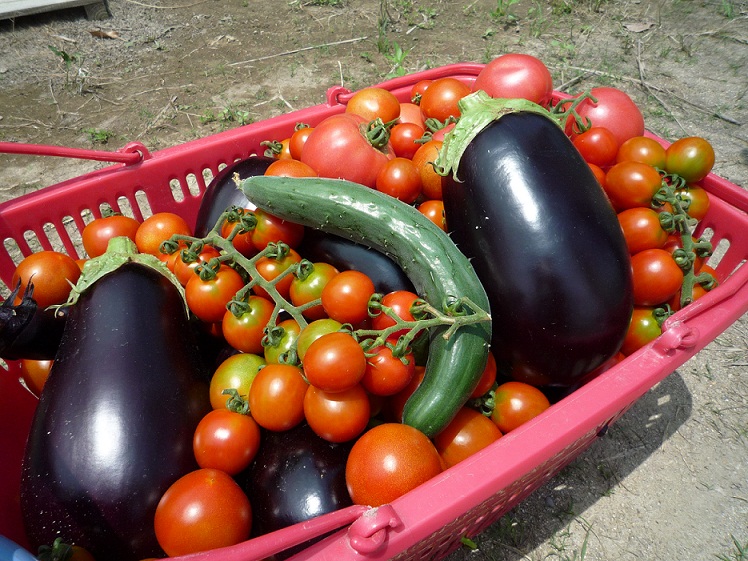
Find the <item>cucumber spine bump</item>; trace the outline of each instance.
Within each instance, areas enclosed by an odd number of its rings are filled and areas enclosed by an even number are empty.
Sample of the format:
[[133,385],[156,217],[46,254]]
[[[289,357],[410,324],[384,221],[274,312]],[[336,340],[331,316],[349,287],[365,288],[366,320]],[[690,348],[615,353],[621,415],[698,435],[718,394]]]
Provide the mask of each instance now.
[[[345,180],[256,176],[241,182],[241,188],[249,200],[260,208],[281,218],[328,232],[371,247],[393,259],[410,279],[418,295],[436,307],[443,306],[452,299],[466,297],[483,310],[490,311],[487,295],[467,258],[459,251],[446,234],[414,208],[378,191]],[[430,437],[442,431],[467,400],[478,382],[486,363],[491,335],[491,322],[486,321],[460,327],[448,340],[443,337],[446,328],[434,329],[430,336],[429,352],[424,380],[405,405],[402,422],[420,430]]]

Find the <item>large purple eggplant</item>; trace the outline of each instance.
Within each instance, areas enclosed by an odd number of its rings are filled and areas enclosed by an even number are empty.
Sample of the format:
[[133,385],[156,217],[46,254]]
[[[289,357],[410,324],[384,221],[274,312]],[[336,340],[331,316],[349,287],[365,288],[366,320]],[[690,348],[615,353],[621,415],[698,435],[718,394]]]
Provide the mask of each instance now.
[[[454,243],[469,257],[488,294],[493,322],[492,350],[497,358],[518,377],[539,385],[569,386],[618,352],[631,318],[633,302],[629,254],[616,215],[593,174],[560,126],[541,112],[517,111],[492,120],[474,136],[453,147],[458,161],[446,161],[457,173],[458,181],[448,181],[443,193],[446,220]],[[460,125],[469,128],[471,113],[479,118],[503,113],[498,106],[507,100],[486,100],[480,92],[466,99]]]
[[86,289],[70,310],[57,356],[34,417],[23,465],[21,496],[25,528],[32,546],[50,544],[57,538],[86,547],[98,560],[131,561],[163,554],[154,536],[153,519],[158,500],[170,485],[183,474],[197,468],[192,451],[192,436],[199,421],[210,408],[206,381],[209,376],[196,353],[184,301],[175,285],[163,274],[143,264],[127,261],[111,272],[107,272]]

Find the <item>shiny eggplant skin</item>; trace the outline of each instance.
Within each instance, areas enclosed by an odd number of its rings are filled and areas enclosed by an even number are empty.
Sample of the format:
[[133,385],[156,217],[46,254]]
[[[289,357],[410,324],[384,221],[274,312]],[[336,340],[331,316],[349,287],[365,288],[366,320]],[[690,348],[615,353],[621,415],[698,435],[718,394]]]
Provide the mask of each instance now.
[[193,433],[201,417],[210,410],[207,377],[195,350],[183,301],[176,288],[161,274],[140,264],[128,263],[97,280],[70,309],[60,347],[34,417],[23,463],[21,497],[24,525],[32,546],[50,544],[57,538],[86,547],[98,560],[127,561],[164,556],[154,536],[153,519],[158,500],[170,485],[183,474],[197,468],[192,449]]
[[569,386],[615,354],[622,343],[631,317],[633,303],[630,258],[616,215],[595,177],[563,131],[547,117],[527,112],[505,115],[484,128],[469,144],[458,166],[459,183],[450,179],[444,189],[445,216],[452,239],[472,263],[489,296],[493,321],[492,351],[505,368],[538,385]]
[[[351,505],[352,501],[347,490],[345,478],[345,465],[352,443],[330,443],[320,438],[305,423],[282,433],[263,430],[259,450],[250,467],[236,476],[236,480],[246,493],[252,505],[253,513],[252,536],[260,536]],[[276,560],[291,555],[293,551],[287,551],[276,556]]]
[[304,257],[314,262],[326,262],[341,270],[354,270],[362,272],[371,278],[377,292],[384,294],[398,290],[415,291],[414,287],[406,275],[394,261],[384,254],[366,246],[323,231],[307,228],[304,239],[298,249],[299,253]]
[[252,156],[227,166],[216,175],[207,187],[198,210],[194,232],[197,237],[204,237],[216,224],[221,214],[232,206],[247,208],[247,198],[234,181],[234,174],[238,174],[241,180],[256,175],[262,175],[274,160],[264,156]]

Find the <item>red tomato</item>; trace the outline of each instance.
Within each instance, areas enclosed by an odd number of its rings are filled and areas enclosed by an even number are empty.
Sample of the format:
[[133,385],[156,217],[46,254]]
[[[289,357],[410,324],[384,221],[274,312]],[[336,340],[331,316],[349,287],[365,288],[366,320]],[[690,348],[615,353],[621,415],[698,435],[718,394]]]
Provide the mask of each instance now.
[[198,465],[202,468],[210,468],[223,471],[230,475],[235,475],[247,468],[257,453],[260,443],[260,430],[257,423],[250,416],[225,409],[214,409],[206,414],[198,424],[193,439],[193,450]]
[[36,397],[40,396],[47,379],[53,363],[53,360],[45,360],[23,359],[20,362],[20,372],[21,378],[26,386]]
[[434,437],[434,444],[446,467],[453,466],[486,447],[500,438],[502,433],[494,422],[488,417],[469,407],[463,407],[457,413],[455,417],[444,430]]
[[226,310],[221,325],[222,334],[228,344],[235,349],[244,353],[263,354],[262,342],[265,328],[269,321],[275,308],[275,303],[261,296],[250,295],[246,303],[245,309],[238,318],[231,310]]
[[453,122],[451,122],[433,132],[431,136],[431,140],[437,140],[443,142],[446,135],[452,130],[453,130],[456,124]]
[[392,349],[386,345],[367,351],[374,356],[367,357],[365,371],[361,383],[370,394],[381,396],[390,396],[398,393],[406,388],[415,375],[415,358],[411,352],[400,358],[393,356]]
[[349,270],[340,272],[327,282],[323,290],[321,296],[322,305],[327,315],[341,323],[348,323],[355,326],[368,318],[368,304],[371,297],[376,291],[372,280],[366,274],[359,271]]
[[[683,248],[683,239],[680,233],[674,232],[668,236],[668,238],[662,248],[671,253],[678,264],[682,267],[688,267],[687,259],[690,259]],[[698,272],[701,268],[704,262],[704,257],[700,256],[694,252],[693,255],[693,263],[694,271]],[[698,239],[692,237],[693,243],[698,243]]]
[[192,230],[188,223],[180,216],[174,213],[168,212],[161,212],[152,215],[144,220],[140,225],[136,233],[135,240],[139,252],[159,255],[161,244],[176,234],[191,236]]
[[289,152],[293,159],[298,160],[300,159],[302,150],[305,143],[314,128],[302,123],[298,123],[294,131],[289,140]]
[[416,365],[414,376],[406,387],[398,393],[391,396],[386,400],[384,410],[386,419],[396,422],[401,422],[404,405],[410,397],[415,391],[423,380],[425,373],[425,366]]
[[415,103],[400,103],[400,107],[399,124],[414,124],[425,130],[425,121],[420,106]]
[[[312,263],[308,261],[302,261],[300,268],[292,280],[289,291],[291,303],[297,307],[305,306],[321,298],[322,291],[326,285],[339,271],[330,264],[322,262]],[[327,317],[321,303],[301,310],[304,317],[314,320]]]
[[680,201],[689,216],[699,221],[705,217],[710,207],[710,201],[708,192],[698,185],[689,183],[686,187],[676,190],[676,196]]
[[28,255],[17,265],[12,278],[11,287],[15,288],[20,281],[20,288],[15,302],[20,302],[29,284],[33,284],[33,297],[40,309],[66,302],[71,290],[71,285],[76,283],[81,274],[81,270],[73,258],[60,252],[46,250]]
[[351,334],[339,331],[324,334],[310,344],[305,353],[303,363],[303,370],[308,382],[312,385],[329,393],[341,392],[359,384],[365,372],[367,365],[367,360],[363,349]]
[[433,80],[429,79],[423,79],[414,84],[411,89],[411,93],[410,97],[413,104],[418,105],[420,104],[421,97]]
[[164,551],[172,557],[233,545],[248,539],[250,533],[252,512],[250,502],[239,486],[230,475],[222,471],[213,469],[199,469],[183,476],[170,486],[159,502],[155,513],[154,526],[157,540]]
[[267,176],[292,177],[317,177],[317,173],[308,165],[296,159],[280,159],[282,160],[277,160],[270,164],[263,174]]
[[656,169],[646,164],[632,161],[624,161],[613,166],[606,173],[604,189],[614,207],[619,211],[636,207],[650,207],[653,197],[662,186],[662,179]]
[[425,201],[418,206],[418,210],[438,227],[444,231],[448,230],[447,229],[444,212],[444,206],[443,201],[434,199]]
[[459,100],[470,94],[470,86],[463,82],[453,77],[444,77],[433,80],[421,96],[419,105],[423,114],[426,119],[436,119],[443,122],[452,117],[456,118],[460,116],[460,111],[458,105]]
[[[240,253],[246,257],[250,258],[257,254],[258,250],[254,245],[252,241],[252,231],[241,229],[231,239],[233,247]],[[234,230],[238,225],[238,221],[225,220],[221,227],[220,233],[221,237],[228,239],[232,235]],[[251,216],[255,214],[247,211]],[[278,162],[286,161],[288,160],[278,160]]]
[[632,256],[631,261],[633,276],[633,285],[634,305],[639,306],[655,306],[668,301],[681,287],[683,280],[683,272],[673,258],[670,252],[662,249],[647,249]]
[[421,175],[415,164],[409,159],[401,157],[396,157],[385,164],[382,168],[377,178],[375,186],[377,190],[393,197],[407,204],[413,204],[421,194],[422,186]]
[[290,318],[278,323],[274,328],[270,329],[263,342],[265,360],[269,363],[292,363],[293,354],[295,354],[295,345],[301,329],[298,323],[294,319]]
[[658,337],[661,333],[661,328],[654,315],[654,308],[650,307],[635,307],[632,314],[632,318],[630,323],[620,351],[623,355],[628,356]]
[[493,386],[497,377],[497,364],[494,356],[492,352],[489,352],[487,362],[478,384],[471,395],[471,399],[479,398],[486,394]]
[[265,364],[265,360],[257,355],[246,353],[238,353],[227,358],[215,369],[210,382],[209,391],[210,401],[213,409],[225,409],[230,396],[223,392],[226,390],[236,390],[241,397],[247,398],[251,386],[258,372]]
[[368,123],[364,118],[352,113],[329,116],[316,126],[305,143],[300,159],[313,169],[322,177],[344,179],[373,188],[376,182],[376,178],[382,166],[395,155],[390,143],[382,138],[380,147],[375,147],[367,137]]
[[425,127],[412,123],[405,122],[394,125],[390,131],[390,140],[395,156],[403,158],[411,159],[422,144],[416,141],[421,139],[425,133]]
[[433,444],[423,433],[407,425],[396,423],[386,423],[374,427],[361,436],[352,447],[346,465],[346,481],[350,496],[355,504],[366,505],[376,507],[391,502],[442,472],[440,456]]
[[322,318],[311,322],[301,330],[296,341],[296,350],[299,360],[303,361],[305,356],[306,351],[311,344],[317,339],[323,335],[334,332],[340,331],[342,327],[342,323],[332,318]]
[[260,145],[267,147],[263,154],[267,157],[275,159],[291,159],[292,157],[290,153],[290,137],[280,141],[276,140],[270,140],[261,142]]
[[659,169],[664,169],[665,165],[665,148],[657,141],[652,138],[644,136],[635,136],[624,142],[619,148],[616,157],[616,162],[629,161],[634,161],[643,163]]
[[517,381],[510,381],[500,385],[496,390],[494,396],[495,405],[490,418],[504,435],[535,417],[550,407],[549,400],[542,391],[532,385]]
[[553,82],[550,72],[545,64],[537,58],[526,54],[508,53],[495,58],[481,70],[472,86],[472,92],[483,90],[492,97],[499,98],[524,98],[544,106],[548,105],[551,100],[553,89]]
[[574,138],[573,143],[580,153],[586,162],[598,165],[602,167],[606,167],[614,163],[618,150],[618,145],[616,137],[607,129],[594,126]]
[[[287,252],[279,256],[272,256],[266,255],[261,257],[256,261],[255,266],[259,275],[268,282],[273,282],[275,288],[283,298],[289,298],[290,287],[294,277],[293,274],[288,273],[280,279],[276,281],[274,280],[283,274],[290,268],[300,263],[302,259],[299,253],[290,248]],[[272,299],[268,292],[259,285],[255,285],[252,290],[259,296]]]
[[715,156],[713,148],[708,141],[700,137],[686,137],[676,141],[666,149],[666,155],[665,170],[671,174],[676,174],[688,182],[697,182],[706,177],[714,166]]
[[668,240],[668,234],[662,227],[660,221],[660,214],[652,209],[643,207],[635,207],[618,213],[618,219],[624,234],[625,240],[630,254],[634,254],[646,249],[662,248]]
[[605,183],[605,178],[606,174],[604,170],[597,165],[596,164],[588,163],[589,168],[590,168],[598,182],[602,187]]
[[[409,322],[415,321],[410,311],[413,304],[420,299],[418,295],[412,292],[404,290],[397,290],[384,295],[381,301],[382,306],[391,308],[395,315],[404,321]],[[382,311],[372,319],[372,328],[375,330],[384,330],[395,325],[397,322],[383,311]],[[395,338],[407,333],[408,329],[403,329],[393,333],[389,336]]]
[[365,430],[370,418],[371,406],[369,398],[364,388],[360,385],[356,385],[344,391],[331,393],[310,385],[306,392],[304,400],[304,414],[309,425],[316,434],[327,441],[336,443],[345,442],[355,439]]
[[257,223],[250,237],[257,251],[261,251],[265,249],[269,243],[283,242],[291,248],[295,248],[301,243],[304,233],[304,226],[277,217],[260,209],[253,210]]
[[447,178],[436,173],[433,164],[436,159],[443,144],[443,141],[437,140],[430,140],[422,145],[416,152],[411,160],[419,171],[421,178],[421,185],[424,198],[431,200],[435,199],[442,200],[442,190]]
[[[186,248],[177,252],[179,256],[174,262],[173,271],[182,286],[186,286],[187,282],[195,275],[195,271],[198,266],[206,264],[213,258],[220,256],[220,252],[212,246],[206,245],[202,249],[196,256],[192,251]],[[195,257],[197,258],[187,263],[184,258],[191,259]]]
[[268,364],[260,370],[250,386],[248,401],[251,415],[259,425],[268,430],[275,431],[283,431],[288,430],[300,424],[304,419],[304,398],[309,384],[304,380],[301,368],[288,364]]
[[189,309],[202,321],[208,323],[216,323],[221,321],[225,314],[227,304],[246,283],[238,272],[229,266],[222,264],[214,277],[208,280],[203,280],[199,274],[192,275],[185,287],[185,296]]
[[103,254],[106,250],[110,239],[122,236],[127,237],[134,242],[140,222],[133,218],[119,214],[116,214],[95,219],[84,227],[82,234],[82,243],[85,250],[89,257],[95,257]]
[[354,93],[348,102],[346,106],[345,112],[358,115],[367,121],[372,121],[376,119],[380,119],[386,123],[397,119],[401,110],[399,101],[391,91],[378,87],[368,87]]
[[[598,101],[594,102],[589,99],[583,100],[577,107],[578,114],[584,120],[589,120],[591,126],[606,128],[614,135],[619,146],[630,138],[644,135],[644,119],[641,111],[632,99],[624,91],[611,87],[598,87],[591,89],[590,93]],[[567,126],[567,131],[572,137],[579,133],[573,123],[572,119]]]

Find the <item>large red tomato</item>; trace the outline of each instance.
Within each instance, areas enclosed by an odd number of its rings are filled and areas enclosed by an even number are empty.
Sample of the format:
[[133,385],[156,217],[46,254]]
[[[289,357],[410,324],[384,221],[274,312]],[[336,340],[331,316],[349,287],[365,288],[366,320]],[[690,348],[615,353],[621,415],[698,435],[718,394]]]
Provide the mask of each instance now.
[[[602,127],[608,129],[616,137],[619,147],[628,139],[645,134],[644,119],[641,111],[628,94],[621,90],[611,87],[599,87],[591,89],[590,93],[595,98],[596,103],[589,99],[583,100],[577,107],[578,114],[585,120],[589,120],[594,127]],[[571,119],[567,125],[567,133],[579,134]]]
[[545,64],[535,57],[525,54],[510,53],[499,56],[487,64],[477,77],[472,87],[473,92],[483,90],[491,96],[497,98],[523,98],[545,106],[550,102],[553,89],[553,82],[550,72]]
[[375,146],[367,135],[370,122],[357,114],[345,113],[326,118],[311,132],[302,150],[301,160],[317,172],[320,177],[344,179],[371,187],[375,186],[377,176],[383,165],[395,155],[389,140],[381,140],[382,144],[379,148]]

